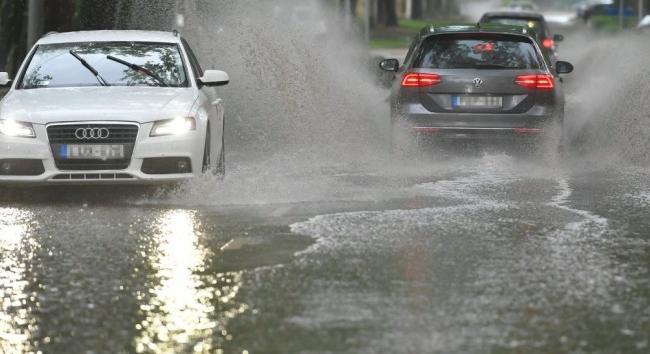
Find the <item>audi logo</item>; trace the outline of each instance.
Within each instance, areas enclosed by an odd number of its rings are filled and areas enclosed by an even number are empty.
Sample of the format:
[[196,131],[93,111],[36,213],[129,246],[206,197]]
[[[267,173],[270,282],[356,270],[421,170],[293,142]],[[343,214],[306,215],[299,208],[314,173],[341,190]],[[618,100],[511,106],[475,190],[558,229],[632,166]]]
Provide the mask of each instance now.
[[75,137],[80,140],[101,140],[109,138],[110,134],[109,129],[105,128],[80,128],[75,131]]

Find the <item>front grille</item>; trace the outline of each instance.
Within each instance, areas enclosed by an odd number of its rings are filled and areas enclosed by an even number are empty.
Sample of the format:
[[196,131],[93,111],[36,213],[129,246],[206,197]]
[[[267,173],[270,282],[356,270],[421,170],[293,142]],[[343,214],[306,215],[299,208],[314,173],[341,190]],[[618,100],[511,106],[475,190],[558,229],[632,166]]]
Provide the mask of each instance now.
[[[138,125],[122,124],[90,124],[59,125],[49,126],[47,129],[48,137],[54,157],[56,167],[61,170],[67,171],[88,170],[120,170],[128,168],[130,164],[132,155],[139,129]],[[109,159],[105,160],[93,159],[87,159],[72,160],[64,158],[58,153],[63,150],[62,145],[72,145],[70,144],[79,145],[93,144],[94,145],[101,144],[124,145],[124,159]],[[110,134],[106,139],[96,139],[86,140],[77,138],[75,132],[81,128],[107,128]]]
[[[91,124],[81,124],[79,125],[61,125],[51,126],[47,128],[48,137],[51,144],[77,144],[90,143],[113,144],[134,144],[139,130],[137,125],[123,125]],[[75,133],[79,128],[107,128],[110,132],[109,138],[95,141],[80,140],[76,138]]]
[[60,174],[53,177],[52,180],[59,181],[65,181],[88,180],[108,180],[112,181],[127,180],[132,180],[136,179],[132,175],[120,173],[116,174]]

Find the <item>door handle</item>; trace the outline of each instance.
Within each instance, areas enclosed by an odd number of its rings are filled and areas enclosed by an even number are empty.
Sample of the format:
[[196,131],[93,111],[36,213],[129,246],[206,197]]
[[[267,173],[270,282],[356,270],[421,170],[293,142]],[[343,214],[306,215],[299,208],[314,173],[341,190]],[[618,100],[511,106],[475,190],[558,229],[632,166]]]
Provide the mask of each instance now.
[[223,100],[219,98],[220,99],[217,99],[214,101],[212,103],[213,106],[217,106],[221,104],[223,101]]

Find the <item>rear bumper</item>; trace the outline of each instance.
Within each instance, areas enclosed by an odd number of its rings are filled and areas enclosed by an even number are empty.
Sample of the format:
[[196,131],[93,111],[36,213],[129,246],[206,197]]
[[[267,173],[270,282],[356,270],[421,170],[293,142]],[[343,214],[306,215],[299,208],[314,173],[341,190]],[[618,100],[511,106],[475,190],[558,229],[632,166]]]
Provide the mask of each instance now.
[[514,113],[510,114],[500,113],[467,113],[433,112],[429,111],[422,105],[418,103],[400,105],[398,110],[393,114],[394,123],[398,123],[405,126],[412,127],[439,127],[473,129],[504,129],[527,128],[544,128],[553,122],[559,119],[553,106],[538,105],[523,113]]
[[421,127],[417,126],[409,128],[409,132],[419,138],[428,137],[439,140],[455,140],[478,141],[502,141],[506,142],[511,141],[532,140],[541,139],[549,132],[543,128],[469,128],[447,127]]
[[399,110],[393,114],[392,122],[394,127],[398,127],[413,135],[437,137],[435,139],[488,140],[515,140],[525,138],[540,138],[550,133],[554,124],[561,122],[552,106],[535,106],[525,113],[506,114],[482,113],[445,113],[430,112],[423,105],[414,103],[401,106]]

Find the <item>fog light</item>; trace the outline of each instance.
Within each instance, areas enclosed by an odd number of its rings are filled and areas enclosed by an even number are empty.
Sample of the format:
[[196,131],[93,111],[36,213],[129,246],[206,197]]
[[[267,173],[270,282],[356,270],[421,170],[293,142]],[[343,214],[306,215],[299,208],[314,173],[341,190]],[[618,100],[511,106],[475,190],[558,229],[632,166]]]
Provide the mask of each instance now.
[[187,172],[189,165],[187,161],[185,160],[180,160],[177,165],[178,167],[178,171],[181,172]]
[[0,161],[0,176],[37,176],[43,174],[45,171],[43,164],[41,160],[31,159],[4,159]]
[[7,173],[11,172],[12,166],[10,162],[4,162],[0,165],[0,169],[1,169],[3,173],[7,174]]
[[186,157],[164,157],[160,158],[144,158],[141,170],[143,173],[156,175],[163,174],[183,174],[192,172],[192,164],[190,159]]

